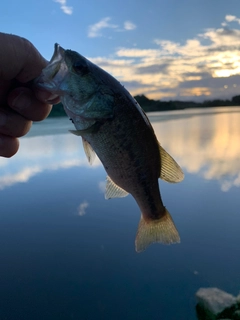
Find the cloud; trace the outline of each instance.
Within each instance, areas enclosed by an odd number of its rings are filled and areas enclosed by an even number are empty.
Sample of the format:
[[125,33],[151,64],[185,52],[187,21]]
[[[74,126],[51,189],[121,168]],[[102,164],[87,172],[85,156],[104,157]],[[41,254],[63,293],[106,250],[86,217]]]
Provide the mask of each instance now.
[[222,77],[218,77],[212,78],[214,77],[209,76],[205,78],[201,78],[200,80],[196,80],[184,81],[179,84],[179,87],[182,88],[187,88],[202,87],[206,87],[210,89],[224,88],[224,86],[230,87],[236,85],[239,87],[240,85],[240,75],[235,75],[237,76]]
[[236,23],[240,24],[240,19],[233,15],[226,15],[225,17],[225,21],[224,21],[220,24],[224,27],[227,27],[228,25],[228,23],[233,22],[238,22]]
[[136,25],[130,21],[125,21],[124,24],[124,29],[127,30],[132,30],[136,29]]
[[67,3],[67,1],[65,0],[53,0],[61,5],[60,6],[60,7],[62,11],[66,14],[71,15],[73,12],[73,8],[66,5]]
[[240,30],[236,29],[230,29],[226,27],[227,28],[211,29],[207,29],[205,33],[200,35],[204,38],[210,40],[213,44],[209,47],[215,49],[217,49],[215,47],[223,46],[224,45],[227,49],[227,46],[230,46],[239,47],[240,43],[240,39],[239,38],[240,34]]
[[117,25],[113,24],[110,23],[111,18],[109,17],[105,17],[98,22],[94,24],[89,26],[88,33],[88,37],[93,38],[97,37],[101,37],[102,35],[101,30],[107,28],[114,29],[118,27]]
[[123,86],[128,87],[129,90],[133,89],[132,90],[140,88],[142,89],[143,88],[148,88],[151,86],[140,83],[142,82],[136,81],[123,81],[122,84]]
[[[187,39],[183,42],[173,41],[166,39],[153,39],[153,47],[148,49],[133,47],[121,47],[116,49],[114,53],[111,53],[111,58],[105,57],[99,57],[92,60],[118,79],[121,83],[125,84],[127,89],[134,95],[142,93],[153,99],[163,99],[167,100],[171,99],[200,101],[219,98],[230,98],[234,95],[238,95],[240,86],[239,80],[240,70],[240,27],[229,28],[229,26],[213,28],[206,28],[191,38]],[[226,15],[225,20],[227,24],[240,21],[237,16]]]
[[231,15],[226,15],[225,18],[226,21],[229,22],[233,22],[234,21],[239,23],[240,25],[240,19],[235,16]]
[[88,31],[88,37],[91,38],[102,37],[103,35],[101,32],[102,29],[112,29],[117,32],[130,31],[136,29],[136,25],[133,22],[129,21],[125,21],[122,29],[119,25],[110,23],[111,19],[110,17],[105,17],[98,22],[94,24],[89,26]]
[[152,64],[154,65],[145,66],[137,68],[136,72],[140,74],[149,74],[149,73],[153,74],[160,73],[167,73],[167,70],[170,64],[171,63],[165,62],[167,63]]

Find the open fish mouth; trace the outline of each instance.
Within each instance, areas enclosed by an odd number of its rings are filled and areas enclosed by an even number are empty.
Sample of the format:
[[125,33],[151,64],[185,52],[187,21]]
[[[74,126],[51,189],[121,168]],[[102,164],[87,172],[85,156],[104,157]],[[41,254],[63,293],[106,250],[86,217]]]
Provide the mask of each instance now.
[[52,57],[49,63],[53,63],[60,60],[64,57],[65,52],[65,48],[64,50],[58,43],[55,43],[54,48],[54,52]]
[[60,45],[56,43],[54,47],[54,52],[52,57],[50,61],[47,66],[43,69],[41,74],[35,81],[35,83],[37,87],[45,89],[53,93],[59,93],[61,92],[60,87],[61,84],[68,72],[68,68],[65,62],[65,49],[63,49]]

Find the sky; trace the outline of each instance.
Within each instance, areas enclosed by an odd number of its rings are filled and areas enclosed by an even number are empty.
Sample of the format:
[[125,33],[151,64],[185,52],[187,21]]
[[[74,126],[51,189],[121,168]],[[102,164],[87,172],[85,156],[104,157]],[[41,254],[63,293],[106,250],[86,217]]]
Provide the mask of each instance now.
[[228,99],[240,93],[240,0],[120,0],[34,0],[3,0],[1,4],[0,17],[0,32],[15,34],[29,39],[46,59],[50,59],[53,53],[54,43],[59,43],[63,48],[77,51],[107,71],[120,81],[132,95],[143,94],[152,99],[169,100],[184,100],[201,101],[215,99]]

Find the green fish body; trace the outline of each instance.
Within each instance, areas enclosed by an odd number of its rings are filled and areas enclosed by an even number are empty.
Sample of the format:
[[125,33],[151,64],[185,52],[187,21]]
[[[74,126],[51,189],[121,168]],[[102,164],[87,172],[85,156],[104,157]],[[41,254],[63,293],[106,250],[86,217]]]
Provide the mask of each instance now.
[[65,111],[74,123],[76,130],[71,132],[82,137],[84,149],[90,163],[94,161],[95,152],[101,161],[107,173],[106,193],[105,198],[123,197],[130,193],[136,201],[141,211],[141,217],[135,243],[137,253],[144,250],[149,245],[155,242],[168,243],[166,244],[181,242],[177,230],[169,213],[162,203],[158,182],[158,177],[169,182],[180,182],[184,176],[182,170],[175,161],[159,144],[147,116],[135,100],[123,86],[113,77],[78,53],[70,50],[66,50],[55,44],[55,52],[49,64],[43,71],[37,81],[37,85],[59,95],[64,106]]

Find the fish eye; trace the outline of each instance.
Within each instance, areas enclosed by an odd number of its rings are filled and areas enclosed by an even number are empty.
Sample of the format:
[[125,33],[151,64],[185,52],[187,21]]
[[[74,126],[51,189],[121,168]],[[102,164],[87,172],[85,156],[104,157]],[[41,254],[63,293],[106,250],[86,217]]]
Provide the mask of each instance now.
[[73,63],[73,67],[74,71],[78,74],[84,75],[88,73],[89,71],[89,69],[87,65],[82,63],[82,61],[77,61]]

